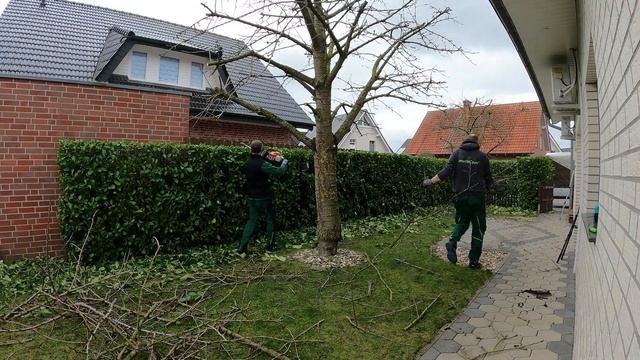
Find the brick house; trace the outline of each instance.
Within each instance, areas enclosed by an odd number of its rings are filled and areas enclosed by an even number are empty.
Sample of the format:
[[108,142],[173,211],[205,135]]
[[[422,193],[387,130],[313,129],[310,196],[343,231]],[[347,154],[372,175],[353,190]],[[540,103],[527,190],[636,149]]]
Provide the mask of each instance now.
[[240,143],[258,138],[273,145],[294,145],[288,132],[254,113],[234,104],[212,103],[206,98],[210,89],[225,86],[243,98],[264,107],[299,128],[312,129],[313,122],[259,60],[243,59],[215,69],[207,66],[208,60],[245,46],[242,42],[218,35],[134,14],[62,0],[11,0],[0,18],[0,259],[13,259],[47,253],[62,254],[62,244],[56,220],[56,203],[58,196],[56,157],[58,144],[61,139],[133,140],[147,142],[175,142]]
[[[542,0],[534,1],[490,0],[519,53],[535,87],[546,117],[562,127],[564,137],[572,140],[574,180],[573,199],[573,215],[578,214],[575,261],[576,291],[574,359],[640,359],[640,144],[635,137],[640,134],[640,2],[636,0]],[[597,235],[590,234],[588,228],[593,222],[593,210],[597,203],[600,207]]]
[[493,157],[505,159],[531,155],[542,155],[552,151],[558,150],[550,136],[542,110],[539,102],[530,102],[506,104],[476,105],[465,99],[462,107],[443,110],[429,111],[404,151],[406,155],[429,156],[447,158],[451,155],[452,151],[458,148],[468,131],[475,133],[480,136],[481,150],[488,153]]

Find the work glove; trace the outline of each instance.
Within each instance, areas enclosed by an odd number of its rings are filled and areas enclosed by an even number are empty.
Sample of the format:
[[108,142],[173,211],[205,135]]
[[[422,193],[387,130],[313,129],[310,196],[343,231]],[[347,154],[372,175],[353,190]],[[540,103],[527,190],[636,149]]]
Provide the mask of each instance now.
[[288,164],[288,160],[287,159],[282,157],[282,166],[286,166]]
[[280,155],[279,155],[275,157],[275,161],[279,163],[283,161],[285,159]]
[[426,188],[427,187],[429,187],[433,185],[432,181],[430,180],[432,179],[426,178],[428,179],[424,179],[422,183],[422,186]]

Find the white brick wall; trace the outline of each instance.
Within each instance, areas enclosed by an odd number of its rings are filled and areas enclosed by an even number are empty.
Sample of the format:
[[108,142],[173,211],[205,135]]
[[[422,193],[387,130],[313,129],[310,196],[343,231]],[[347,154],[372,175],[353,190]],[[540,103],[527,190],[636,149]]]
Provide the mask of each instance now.
[[578,241],[576,259],[577,296],[574,359],[640,359],[640,260],[640,99],[639,85],[640,80],[640,0],[579,0],[581,73],[586,74],[591,40],[598,78],[597,89],[586,84],[584,76],[581,85],[581,115],[576,144],[576,196],[583,212],[598,201],[601,209],[597,243],[588,243],[583,225],[578,227]]

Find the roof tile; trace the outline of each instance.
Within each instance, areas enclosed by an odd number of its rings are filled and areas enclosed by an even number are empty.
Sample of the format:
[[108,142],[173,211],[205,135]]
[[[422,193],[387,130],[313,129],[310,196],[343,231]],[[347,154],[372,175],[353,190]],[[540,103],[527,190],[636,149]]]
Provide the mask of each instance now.
[[[203,32],[187,27],[147,17],[106,8],[63,0],[48,0],[45,7],[40,6],[41,0],[10,0],[0,19],[0,75],[40,77],[46,79],[82,81],[92,82],[97,63],[109,30],[114,26],[133,31],[139,36],[176,44],[182,44],[204,50],[214,50],[220,45],[228,56],[246,47],[243,42],[209,32]],[[279,82],[259,60],[247,58],[228,64],[227,69],[234,84],[243,84],[236,89],[239,96],[271,111],[286,120],[302,124],[314,125],[312,121]],[[236,105],[229,105],[225,111],[240,115],[256,116],[253,112]],[[245,79],[249,74],[255,74],[249,81]]]
[[[531,102],[491,105],[487,109],[492,115],[491,126],[487,129],[480,149],[485,152],[490,151],[495,155],[533,154],[544,152],[539,145],[542,129],[541,122],[543,114],[540,102]],[[461,115],[463,109],[448,109],[444,111],[429,111],[405,151],[405,154],[414,155],[449,155],[462,141],[464,136],[463,132],[451,128],[452,120]]]

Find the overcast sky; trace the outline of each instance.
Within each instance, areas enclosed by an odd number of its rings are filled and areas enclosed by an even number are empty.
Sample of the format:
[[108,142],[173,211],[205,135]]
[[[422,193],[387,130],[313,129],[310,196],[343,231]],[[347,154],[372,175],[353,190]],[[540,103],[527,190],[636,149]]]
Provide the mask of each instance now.
[[[484,97],[493,99],[495,103],[521,102],[538,100],[522,63],[509,38],[492,8],[488,0],[433,0],[431,3],[437,6],[449,6],[453,11],[456,22],[447,24],[441,31],[457,44],[470,52],[468,56],[471,61],[460,55],[445,56],[426,54],[420,59],[426,67],[436,67],[444,71],[444,79],[448,85],[441,93],[440,101],[447,104],[459,102],[464,98]],[[205,12],[201,4],[212,0],[76,0],[79,2],[92,4],[135,13],[189,26],[202,18]],[[375,119],[381,127],[384,135],[395,151],[402,142],[413,135],[428,110],[426,106],[390,102],[397,115],[382,105],[373,109]],[[284,85],[298,102],[308,101],[305,95],[290,84]],[[8,0],[0,0],[0,11],[4,10]],[[227,33],[222,35],[236,37],[242,34]]]

